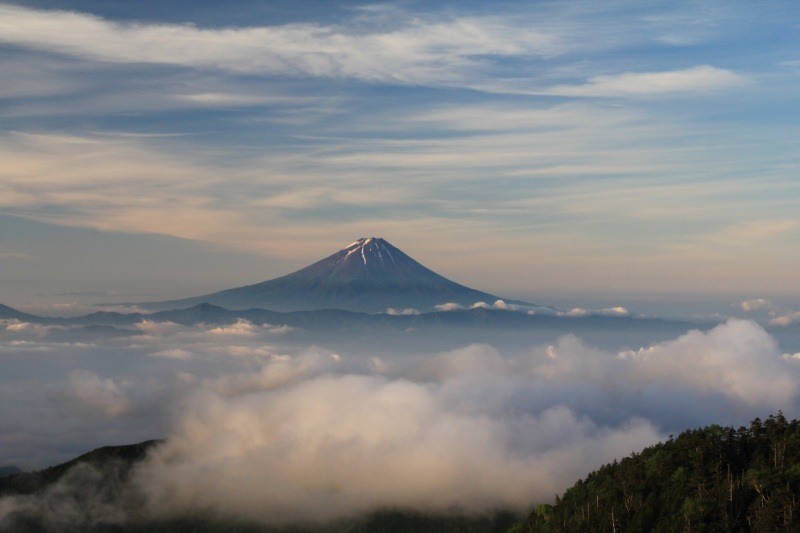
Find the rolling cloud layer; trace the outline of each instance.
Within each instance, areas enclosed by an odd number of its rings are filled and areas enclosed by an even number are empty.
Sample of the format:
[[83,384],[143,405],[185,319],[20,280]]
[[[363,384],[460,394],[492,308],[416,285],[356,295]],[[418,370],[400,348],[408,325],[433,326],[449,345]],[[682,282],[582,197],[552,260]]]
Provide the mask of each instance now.
[[[455,508],[479,512],[502,508],[526,509],[535,502],[546,501],[591,470],[685,429],[711,423],[735,425],[782,410],[788,416],[797,416],[800,364],[796,358],[783,353],[774,337],[753,321],[731,320],[706,331],[692,330],[678,337],[633,349],[621,337],[618,350],[593,347],[570,333],[543,343],[504,345],[451,343],[453,348],[433,353],[386,351],[377,339],[363,339],[369,348],[358,354],[290,341],[286,327],[242,321],[226,326],[188,326],[142,321],[126,336],[57,341],[66,328],[4,321],[0,353],[10,372],[4,375],[0,464],[40,467],[105,444],[120,444],[167,437],[136,470],[133,483],[120,489],[114,506],[104,499],[73,520],[123,521],[133,507],[150,516],[170,516],[204,510],[264,521],[331,520],[388,507],[444,512]],[[0,499],[0,521],[21,509],[55,509],[45,496]],[[84,484],[76,472],[58,489],[63,506]],[[54,440],[69,448],[60,451],[49,448]]]

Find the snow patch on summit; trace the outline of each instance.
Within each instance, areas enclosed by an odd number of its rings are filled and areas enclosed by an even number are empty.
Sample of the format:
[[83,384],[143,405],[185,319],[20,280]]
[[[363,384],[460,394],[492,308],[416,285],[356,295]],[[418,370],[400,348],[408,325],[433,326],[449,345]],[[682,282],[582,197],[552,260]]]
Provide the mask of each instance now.
[[367,266],[369,257],[377,254],[378,259],[382,262],[384,261],[383,252],[386,252],[394,264],[397,264],[389,249],[384,245],[381,238],[371,237],[369,238],[361,238],[347,246],[344,250],[347,252],[341,261],[346,261],[351,255],[360,252],[363,264]]

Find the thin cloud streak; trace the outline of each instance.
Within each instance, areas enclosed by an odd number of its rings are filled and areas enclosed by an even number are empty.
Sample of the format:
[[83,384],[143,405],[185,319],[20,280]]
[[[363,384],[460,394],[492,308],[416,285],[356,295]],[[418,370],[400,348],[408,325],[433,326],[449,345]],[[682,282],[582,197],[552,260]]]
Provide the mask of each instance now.
[[592,77],[585,85],[571,86],[558,86],[545,90],[544,94],[587,97],[637,96],[656,95],[667,93],[700,92],[716,90],[745,85],[747,81],[744,77],[728,70],[706,65],[683,70],[662,72],[633,73],[629,72],[615,75],[607,75]]

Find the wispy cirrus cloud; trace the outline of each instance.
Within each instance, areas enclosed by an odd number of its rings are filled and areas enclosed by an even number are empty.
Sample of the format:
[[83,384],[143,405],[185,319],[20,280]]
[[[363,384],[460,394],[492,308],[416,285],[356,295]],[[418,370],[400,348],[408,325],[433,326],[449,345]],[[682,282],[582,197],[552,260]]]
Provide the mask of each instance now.
[[[100,229],[123,229],[160,233],[164,225],[163,215],[171,203],[175,217],[169,225],[173,234],[180,234],[192,227],[208,227],[203,221],[237,218],[232,212],[225,213],[212,207],[213,193],[196,188],[198,177],[205,175],[211,179],[214,172],[148,144],[145,138],[116,138],[91,135],[33,134],[13,132],[2,136],[6,141],[0,151],[6,165],[4,179],[0,184],[0,206],[19,214],[42,214],[40,207],[50,205],[49,215],[42,217],[54,222]],[[202,236],[195,232],[183,235],[193,239]]]
[[0,7],[0,40],[7,43],[102,61],[126,63],[153,63],[198,68],[209,68],[248,74],[270,74],[340,78],[349,77],[371,81],[391,81],[409,83],[445,81],[459,76],[460,71],[477,67],[481,63],[477,56],[548,56],[558,53],[563,47],[558,36],[524,26],[507,17],[456,17],[427,20],[419,17],[405,18],[391,27],[377,31],[309,23],[239,28],[209,29],[191,25],[126,23],[112,22],[93,15],[74,12],[37,10],[5,5]]

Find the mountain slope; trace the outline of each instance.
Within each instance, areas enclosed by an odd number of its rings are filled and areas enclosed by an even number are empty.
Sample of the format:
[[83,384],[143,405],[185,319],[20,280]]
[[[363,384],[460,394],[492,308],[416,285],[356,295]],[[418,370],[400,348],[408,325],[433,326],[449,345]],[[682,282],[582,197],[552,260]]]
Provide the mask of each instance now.
[[14,319],[22,321],[27,321],[40,318],[33,315],[19,311],[11,307],[1,304],[0,305],[0,319]]
[[386,312],[387,308],[403,309],[412,308],[421,311],[432,311],[436,305],[451,303],[468,306],[480,301],[492,303],[500,297],[458,284],[430,270],[381,238],[362,238],[336,253],[300,270],[285,276],[255,284],[190,298],[160,302],[148,302],[138,305],[149,310],[161,310],[207,303],[232,309],[262,308],[278,311],[295,311],[331,308],[370,313]]

